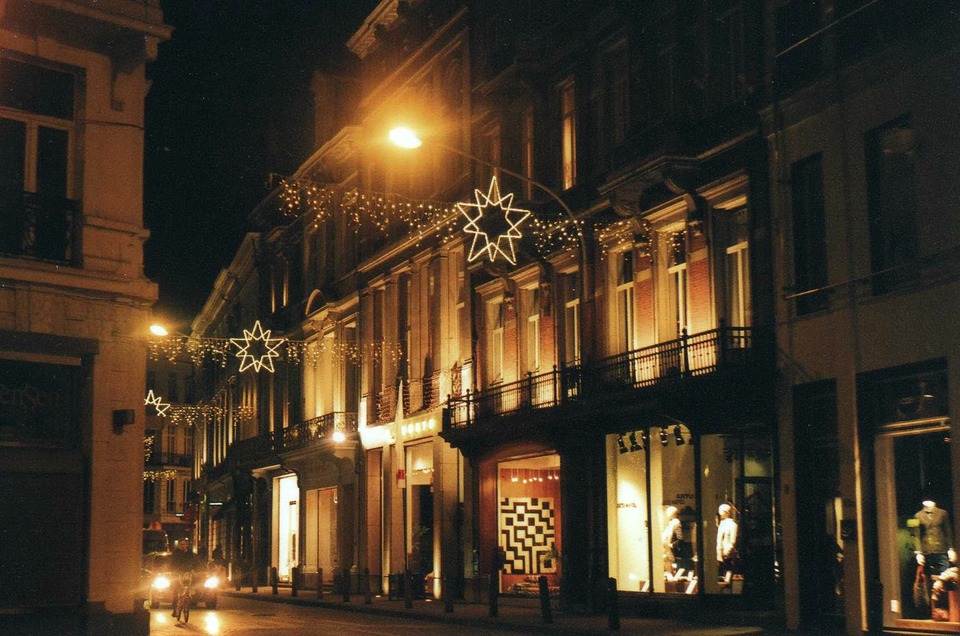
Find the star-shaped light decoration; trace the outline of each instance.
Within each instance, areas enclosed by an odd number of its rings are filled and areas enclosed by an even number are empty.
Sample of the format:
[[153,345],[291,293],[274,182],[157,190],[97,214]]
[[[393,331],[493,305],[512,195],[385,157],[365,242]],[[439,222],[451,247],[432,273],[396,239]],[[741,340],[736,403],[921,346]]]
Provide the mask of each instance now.
[[161,417],[165,417],[167,412],[171,405],[163,402],[161,397],[155,395],[153,390],[151,389],[146,396],[144,404],[148,406],[151,405],[155,407],[157,415]]
[[[475,188],[476,203],[457,203],[457,207],[467,220],[464,231],[473,235],[467,262],[472,262],[486,254],[490,261],[494,262],[498,255],[512,265],[516,265],[516,259],[513,241],[523,238],[519,226],[531,215],[530,211],[512,207],[514,195],[510,193],[504,196],[501,195],[497,179],[494,175],[487,194]],[[480,225],[488,208],[495,211],[491,218],[501,231],[497,233],[485,231]],[[495,240],[490,240],[493,233]]]
[[[235,356],[241,360],[239,372],[244,371],[252,366],[255,372],[260,372],[261,368],[266,368],[269,372],[274,373],[273,358],[280,358],[279,348],[285,340],[281,338],[270,338],[271,331],[263,329],[258,319],[252,330],[244,330],[244,338],[230,338],[231,343],[239,348]],[[259,354],[251,353],[250,348],[257,342],[263,343]]]

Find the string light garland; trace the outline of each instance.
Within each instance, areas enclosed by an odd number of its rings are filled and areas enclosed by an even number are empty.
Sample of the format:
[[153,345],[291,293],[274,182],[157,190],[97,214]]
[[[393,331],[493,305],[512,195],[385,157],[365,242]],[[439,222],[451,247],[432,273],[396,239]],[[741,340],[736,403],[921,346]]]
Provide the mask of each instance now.
[[158,470],[143,470],[143,477],[144,481],[148,481],[155,482],[159,480],[173,480],[177,475],[177,471],[172,469],[162,469]]
[[[474,189],[475,203],[458,203],[457,207],[467,220],[463,232],[472,237],[467,261],[472,262],[485,255],[494,263],[498,255],[512,265],[517,264],[513,241],[523,238],[519,226],[531,215],[530,211],[513,207],[513,192],[502,196],[496,176],[493,176],[487,194],[483,193],[480,189]],[[494,235],[496,240],[491,240],[491,232],[485,231],[481,225],[487,211],[493,211],[498,225],[505,225],[505,231]]]

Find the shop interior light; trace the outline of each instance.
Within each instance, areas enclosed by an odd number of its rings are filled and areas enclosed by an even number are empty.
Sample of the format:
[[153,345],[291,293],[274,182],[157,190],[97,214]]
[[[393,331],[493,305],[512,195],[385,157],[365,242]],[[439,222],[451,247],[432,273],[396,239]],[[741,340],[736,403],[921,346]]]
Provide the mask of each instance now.
[[659,434],[660,441],[663,446],[666,446],[668,443],[668,433],[666,428],[661,428]]
[[674,435],[677,446],[684,445],[686,442],[683,437],[681,429],[679,425],[675,425],[674,430]]
[[624,441],[623,435],[618,435],[617,442],[620,454],[624,454],[630,451],[629,450],[626,445]]
[[643,450],[643,446],[639,443],[637,438],[636,431],[629,433],[630,449],[631,452],[639,451]]
[[517,475],[516,469],[511,470],[511,481],[512,483],[516,483],[519,481],[519,477]]

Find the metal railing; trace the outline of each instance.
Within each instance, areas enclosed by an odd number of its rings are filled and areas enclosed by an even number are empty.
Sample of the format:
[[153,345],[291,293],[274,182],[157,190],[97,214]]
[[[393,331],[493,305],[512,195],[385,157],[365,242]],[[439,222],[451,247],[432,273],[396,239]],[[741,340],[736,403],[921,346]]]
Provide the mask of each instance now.
[[535,375],[529,374],[518,381],[490,386],[482,391],[449,398],[444,414],[444,429],[468,428],[477,422],[524,411],[555,407],[588,395],[600,395],[613,389],[639,389],[715,373],[722,367],[747,364],[754,359],[755,335],[750,327],[722,327],[691,335],[685,333],[678,339],[604,358],[588,369],[573,366]]
[[78,201],[57,197],[42,196],[35,193],[5,190],[0,192],[0,254],[10,256],[71,264],[75,261],[75,243],[80,206]]
[[355,433],[357,429],[357,413],[343,412],[333,412],[303,421],[289,427],[277,430],[272,433],[273,449],[277,452],[294,450],[321,443],[330,439],[335,431],[340,431],[346,434]]
[[163,452],[152,452],[146,462],[149,465],[165,465],[187,467],[192,466],[194,456],[186,454],[169,453]]

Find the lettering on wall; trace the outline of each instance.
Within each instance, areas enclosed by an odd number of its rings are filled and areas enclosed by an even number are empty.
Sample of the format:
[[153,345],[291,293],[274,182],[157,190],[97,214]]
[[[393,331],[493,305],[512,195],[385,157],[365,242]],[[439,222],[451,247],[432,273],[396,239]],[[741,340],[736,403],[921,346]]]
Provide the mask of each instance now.
[[80,368],[75,366],[20,361],[0,360],[0,442],[74,444],[78,441]]

